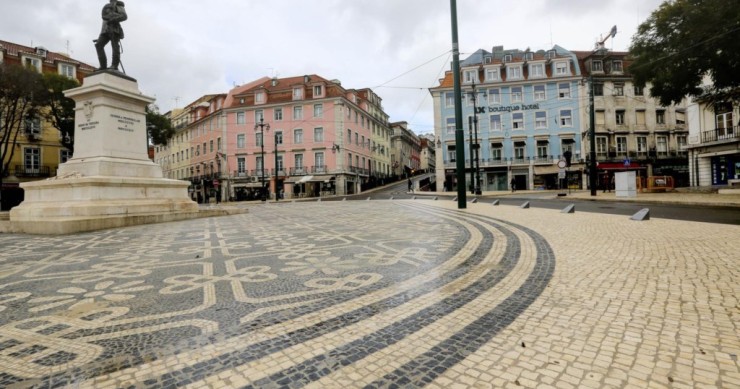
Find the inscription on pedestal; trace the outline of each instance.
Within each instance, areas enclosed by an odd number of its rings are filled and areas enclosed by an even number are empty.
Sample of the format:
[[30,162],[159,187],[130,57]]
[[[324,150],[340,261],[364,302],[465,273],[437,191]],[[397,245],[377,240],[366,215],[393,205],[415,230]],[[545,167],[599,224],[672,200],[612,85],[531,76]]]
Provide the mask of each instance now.
[[134,132],[134,128],[130,128],[141,122],[140,119],[122,116],[115,114],[111,114],[111,117],[117,120],[118,126],[117,128],[119,131]]
[[99,124],[100,123],[97,121],[92,121],[94,122],[79,123],[77,126],[79,130],[84,131],[96,129]]

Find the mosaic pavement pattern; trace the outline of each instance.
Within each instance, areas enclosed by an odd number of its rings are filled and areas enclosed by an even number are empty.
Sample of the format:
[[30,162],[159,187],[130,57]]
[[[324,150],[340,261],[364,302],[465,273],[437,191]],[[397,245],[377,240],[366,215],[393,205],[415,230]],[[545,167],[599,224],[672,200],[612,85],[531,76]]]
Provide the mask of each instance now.
[[[384,358],[401,343],[434,336],[435,345],[411,357],[395,358],[385,374],[378,374],[366,385],[373,387],[404,385],[424,386],[481,346],[531,304],[550,280],[556,262],[546,242],[533,231],[482,217],[461,217],[454,212],[410,204],[356,202],[341,204],[305,204],[254,208],[244,215],[114,230],[63,237],[0,236],[0,312],[0,386],[15,387],[106,387],[183,387],[246,366],[252,373],[237,385],[259,387],[302,387],[364,359]],[[494,307],[476,303],[478,298],[491,292],[513,273],[525,271],[528,278],[518,285],[509,285],[513,293]],[[268,365],[277,353],[291,356],[290,364]],[[522,239],[537,250],[523,255]],[[462,312],[472,316],[458,324],[454,318]],[[141,375],[140,366],[153,366]],[[224,380],[226,387],[238,384]]]

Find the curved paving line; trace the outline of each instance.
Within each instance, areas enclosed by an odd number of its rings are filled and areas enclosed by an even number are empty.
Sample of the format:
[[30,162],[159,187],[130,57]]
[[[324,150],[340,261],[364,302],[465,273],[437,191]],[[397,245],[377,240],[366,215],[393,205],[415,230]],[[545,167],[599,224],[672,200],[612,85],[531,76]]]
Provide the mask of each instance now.
[[[536,265],[524,284],[494,309],[425,354],[372,384],[368,387],[385,387],[393,385],[407,385],[413,382],[419,386],[423,386],[479,348],[519,316],[542,292],[551,278],[554,268],[554,256],[546,241],[538,234],[531,230],[509,223],[461,212],[441,211],[435,207],[423,207],[429,211],[445,213],[478,221],[501,231],[511,243],[507,248],[499,270],[488,274],[459,292],[408,318],[392,324],[372,334],[253,383],[248,389],[276,385],[283,388],[295,388],[304,386],[356,362],[408,336],[437,321],[439,317],[451,314],[501,282],[513,269],[519,259],[521,250],[520,243],[514,234],[497,223],[511,225],[530,235],[537,247]],[[467,266],[460,266],[464,271]]]
[[[484,235],[483,243],[464,261],[464,265],[459,266],[435,280],[429,281],[410,290],[406,290],[387,298],[340,315],[312,326],[295,331],[277,338],[251,345],[241,350],[222,354],[209,360],[175,371],[168,372],[143,383],[142,387],[180,387],[236,367],[262,358],[269,355],[333,332],[337,330],[363,321],[382,312],[398,307],[428,293],[432,293],[442,287],[466,275],[468,268],[481,262],[490,251],[493,245],[493,234],[483,225],[476,224],[476,228]],[[502,232],[514,243],[507,248],[502,260],[511,262],[510,266],[504,266],[506,275],[513,268],[519,257],[519,247],[517,238],[507,230]],[[394,327],[399,334],[389,336],[385,334],[376,336],[372,344],[364,345],[375,351],[395,338],[401,339],[399,335],[407,324]],[[443,312],[451,312],[455,309],[443,303],[438,303],[432,306]],[[421,320],[429,319],[428,314],[424,312],[411,316]],[[435,212],[439,210],[433,207],[429,209]],[[274,381],[264,385],[275,385]]]

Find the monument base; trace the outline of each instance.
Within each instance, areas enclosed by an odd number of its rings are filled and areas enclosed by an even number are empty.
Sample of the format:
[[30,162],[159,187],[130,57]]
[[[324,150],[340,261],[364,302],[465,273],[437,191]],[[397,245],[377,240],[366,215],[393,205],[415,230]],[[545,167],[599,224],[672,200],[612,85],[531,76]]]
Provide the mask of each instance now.
[[10,211],[11,228],[13,232],[37,234],[66,234],[142,224],[181,220],[204,216],[196,203],[187,197],[187,182],[166,179],[127,177],[74,177],[26,183],[22,184],[25,194],[24,202]]

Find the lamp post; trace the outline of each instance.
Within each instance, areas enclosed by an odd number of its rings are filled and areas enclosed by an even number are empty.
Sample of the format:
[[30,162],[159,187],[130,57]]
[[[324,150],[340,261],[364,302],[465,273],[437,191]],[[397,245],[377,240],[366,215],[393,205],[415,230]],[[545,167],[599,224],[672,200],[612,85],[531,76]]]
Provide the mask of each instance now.
[[280,194],[278,184],[279,175],[278,156],[278,132],[277,130],[274,134],[275,148],[275,184],[276,202],[279,201]]
[[[479,153],[479,148],[480,148],[477,137],[478,122],[477,115],[478,111],[477,106],[477,95],[475,82],[472,85],[472,91],[470,95],[473,102],[474,110],[474,114],[472,118],[472,130],[474,138],[471,139],[471,170],[472,194],[481,195],[480,180]],[[475,179],[473,179],[473,161],[475,164]]]
[[263,202],[266,201],[265,185],[265,165],[264,142],[264,132],[270,130],[270,124],[265,124],[263,118],[260,118],[260,122],[255,125],[255,132],[259,128],[261,133],[260,142],[262,159],[261,168],[261,199]]

